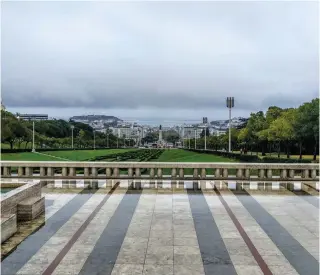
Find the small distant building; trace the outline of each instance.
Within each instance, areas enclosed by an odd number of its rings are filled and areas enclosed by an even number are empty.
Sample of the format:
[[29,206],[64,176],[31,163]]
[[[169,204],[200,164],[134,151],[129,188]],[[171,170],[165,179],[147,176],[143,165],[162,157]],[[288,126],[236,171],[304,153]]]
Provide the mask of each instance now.
[[19,114],[16,116],[20,118],[19,119],[25,120],[38,121],[44,120],[48,120],[48,115],[46,114]]

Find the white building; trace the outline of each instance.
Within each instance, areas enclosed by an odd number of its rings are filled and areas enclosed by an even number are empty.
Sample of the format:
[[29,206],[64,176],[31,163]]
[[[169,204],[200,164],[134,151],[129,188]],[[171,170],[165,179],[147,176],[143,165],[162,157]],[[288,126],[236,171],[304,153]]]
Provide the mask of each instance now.
[[185,140],[185,138],[192,139],[196,137],[196,138],[200,138],[200,136],[203,130],[203,127],[196,126],[190,125],[185,125],[182,129],[182,136]]

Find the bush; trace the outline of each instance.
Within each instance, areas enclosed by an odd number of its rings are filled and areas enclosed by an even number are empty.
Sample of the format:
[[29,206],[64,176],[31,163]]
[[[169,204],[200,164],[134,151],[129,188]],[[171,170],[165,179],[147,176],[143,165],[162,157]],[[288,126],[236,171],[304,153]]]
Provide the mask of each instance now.
[[310,163],[313,162],[309,159],[308,159],[288,158],[283,158],[267,157],[263,157],[261,160],[261,162],[268,163]]
[[260,160],[258,156],[254,155],[246,155],[242,154],[225,152],[221,151],[206,150],[194,149],[186,149],[186,150],[200,153],[211,154],[223,157],[234,159],[245,162],[259,162]]
[[203,150],[187,149],[185,150],[201,153],[212,154],[224,157],[238,160],[244,162],[250,162],[271,163],[310,163],[315,162],[309,159],[306,159],[288,158],[266,157],[260,158],[256,155],[251,155],[235,153],[223,152],[224,151]]

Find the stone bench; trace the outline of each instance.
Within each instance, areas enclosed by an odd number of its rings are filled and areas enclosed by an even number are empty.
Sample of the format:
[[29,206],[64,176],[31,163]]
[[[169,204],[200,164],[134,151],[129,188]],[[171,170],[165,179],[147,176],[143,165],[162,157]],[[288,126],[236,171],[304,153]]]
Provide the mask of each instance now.
[[24,200],[18,203],[17,208],[17,213],[18,221],[26,221],[35,219],[37,217],[42,214],[45,210],[45,198],[43,197],[32,197]]
[[12,214],[10,215],[5,215],[1,216],[1,243],[2,243],[12,236],[17,230],[17,218],[16,214]]

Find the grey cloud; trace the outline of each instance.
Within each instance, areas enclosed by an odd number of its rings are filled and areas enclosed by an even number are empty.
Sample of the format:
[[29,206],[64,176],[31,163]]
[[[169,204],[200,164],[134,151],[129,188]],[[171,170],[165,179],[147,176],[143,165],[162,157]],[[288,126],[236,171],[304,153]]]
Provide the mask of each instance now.
[[61,109],[64,113],[64,108],[119,109],[131,114],[136,110],[163,109],[207,109],[214,108],[218,110],[225,108],[225,96],[235,96],[238,108],[249,113],[273,105],[286,106],[292,104],[297,105],[318,95],[318,3],[314,2],[179,2],[78,2],[2,2],[2,86],[2,97],[6,105],[15,109],[24,107]]

